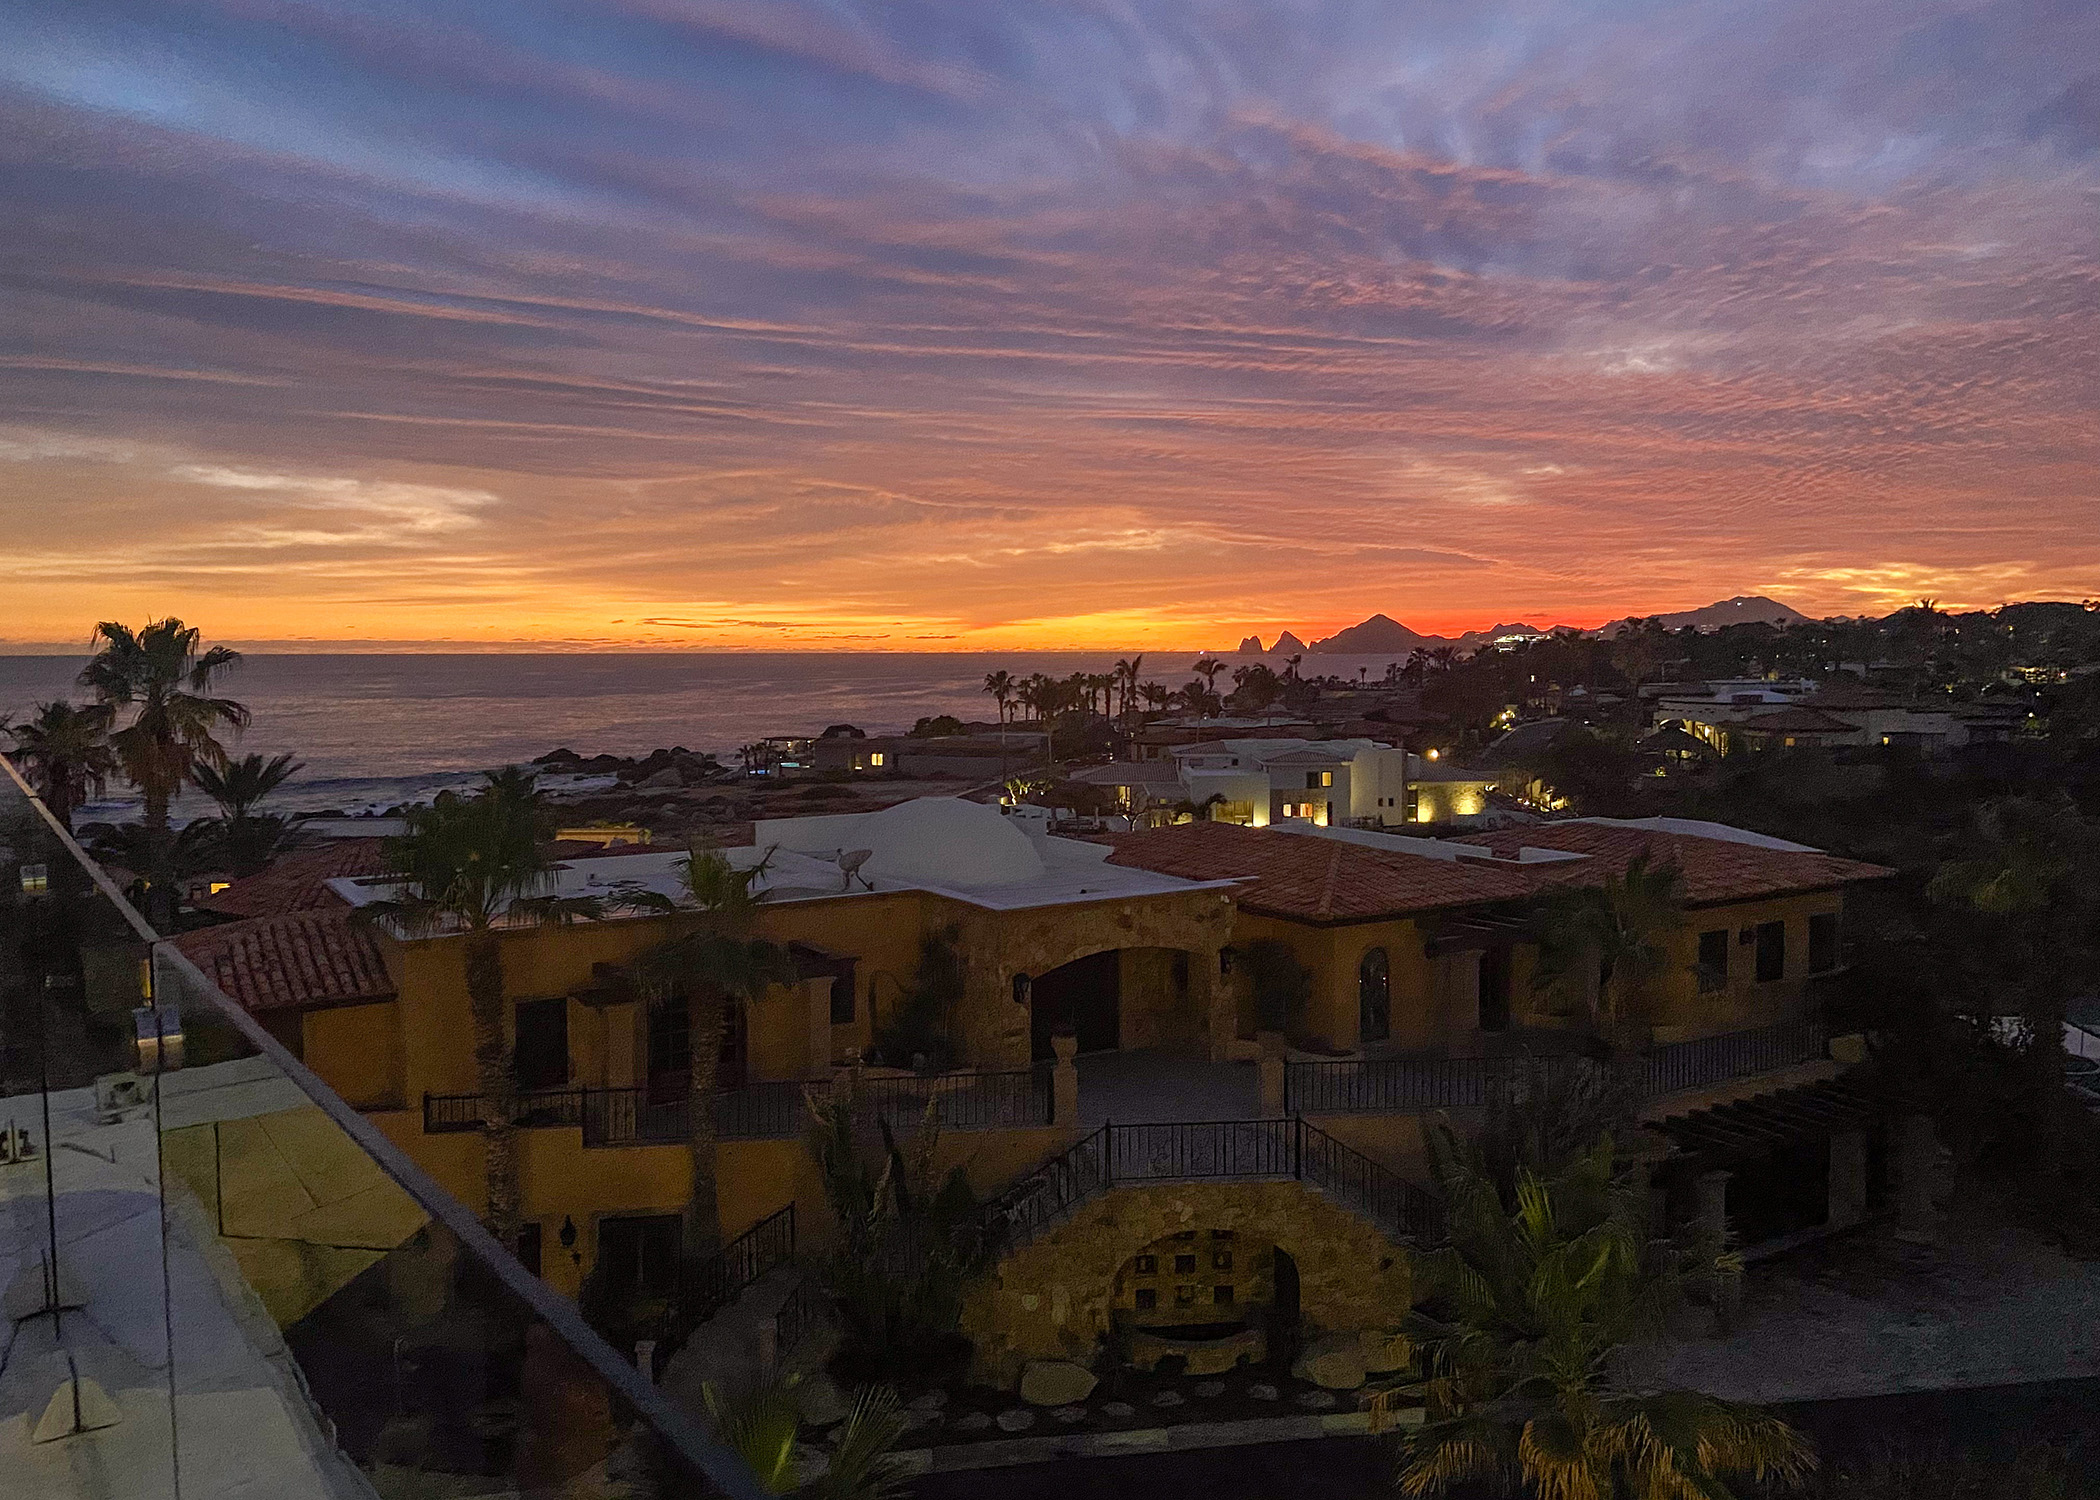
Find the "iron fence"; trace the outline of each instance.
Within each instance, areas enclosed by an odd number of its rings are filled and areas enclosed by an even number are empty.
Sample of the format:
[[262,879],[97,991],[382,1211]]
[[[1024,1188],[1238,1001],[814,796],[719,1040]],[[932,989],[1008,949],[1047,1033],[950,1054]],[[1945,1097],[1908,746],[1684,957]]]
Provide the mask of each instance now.
[[796,1249],[796,1208],[792,1201],[729,1242],[716,1255],[681,1266],[676,1315],[681,1334],[689,1331],[733,1301],[740,1293],[775,1268],[793,1262]]
[[1826,1055],[1827,1031],[1818,1020],[1794,1020],[1765,1027],[1664,1045],[1654,1050],[1646,1060],[1645,1091],[1651,1096],[1708,1086],[1793,1066]]
[[[1518,1078],[1605,1066],[1588,1058],[1566,1054],[1546,1056],[1350,1059],[1288,1062],[1285,1069],[1285,1107],[1289,1112],[1316,1115],[1356,1113],[1415,1113],[1435,1110],[1485,1107],[1498,1090],[1510,1087]],[[1794,1020],[1770,1026],[1663,1045],[1628,1060],[1634,1082],[1647,1097],[1706,1087],[1793,1066],[1826,1055],[1827,1031],[1817,1020]]]
[[674,1144],[690,1138],[690,1119],[687,1100],[650,1103],[645,1088],[590,1089],[585,1091],[581,1119],[583,1145],[588,1148],[648,1144]]
[[[578,1088],[523,1091],[513,1096],[512,1123],[517,1126],[531,1128],[578,1125],[583,1122],[585,1090]],[[424,1094],[423,1099],[423,1130],[427,1134],[480,1130],[485,1125],[489,1111],[487,1096],[480,1094]]]
[[913,1119],[925,1115],[930,1107],[940,1127],[961,1130],[1039,1127],[1051,1124],[1052,1063],[1021,1070],[987,1073],[963,1073],[928,1076],[865,1078],[853,1085],[854,1112]]
[[1019,1181],[987,1208],[988,1229],[1008,1245],[1023,1242],[1091,1197],[1117,1184],[1202,1179],[1304,1181],[1397,1237],[1426,1244],[1443,1238],[1443,1208],[1431,1194],[1296,1116],[1273,1119],[1104,1125]]

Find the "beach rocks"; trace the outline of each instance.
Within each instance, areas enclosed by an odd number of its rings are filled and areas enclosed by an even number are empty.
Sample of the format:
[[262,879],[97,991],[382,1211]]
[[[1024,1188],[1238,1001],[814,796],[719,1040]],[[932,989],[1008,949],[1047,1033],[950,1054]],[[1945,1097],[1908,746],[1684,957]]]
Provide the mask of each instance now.
[[1036,1413],[1026,1408],[1014,1408],[1001,1413],[996,1417],[996,1424],[1000,1430],[1009,1433],[1018,1433],[1032,1428],[1037,1420]]
[[1185,1404],[1185,1398],[1177,1391],[1169,1389],[1158,1392],[1151,1400],[1151,1405],[1160,1408],[1172,1408],[1181,1406]]
[[980,1432],[992,1426],[993,1418],[988,1414],[980,1411],[967,1413],[955,1419],[950,1425],[951,1430],[959,1432]]
[[1315,1390],[1302,1393],[1295,1400],[1299,1406],[1312,1410],[1327,1410],[1335,1408],[1338,1404],[1338,1397],[1328,1390]]
[[1307,1345],[1291,1367],[1291,1374],[1296,1378],[1307,1380],[1328,1390],[1351,1390],[1363,1384],[1367,1372],[1362,1347],[1356,1333],[1326,1335]]
[[1051,1416],[1062,1425],[1072,1425],[1084,1420],[1087,1415],[1086,1407],[1079,1405],[1071,1405],[1056,1409]]
[[1033,1360],[1024,1367],[1019,1390],[1022,1400],[1032,1406],[1057,1407],[1085,1400],[1093,1391],[1098,1383],[1095,1376],[1083,1366],[1069,1361]]
[[1136,1408],[1127,1402],[1113,1401],[1104,1404],[1100,1409],[1103,1416],[1119,1420],[1129,1419],[1136,1415]]
[[1280,1399],[1280,1392],[1277,1386],[1264,1382],[1249,1384],[1246,1393],[1249,1398],[1257,1401],[1272,1402]]

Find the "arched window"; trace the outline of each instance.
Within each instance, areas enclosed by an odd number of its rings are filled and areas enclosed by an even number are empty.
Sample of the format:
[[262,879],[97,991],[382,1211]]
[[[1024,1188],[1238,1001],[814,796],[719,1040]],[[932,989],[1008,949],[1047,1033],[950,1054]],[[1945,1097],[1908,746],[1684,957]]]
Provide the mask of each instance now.
[[1386,1040],[1390,1034],[1390,967],[1387,951],[1382,947],[1375,947],[1364,953],[1359,966],[1359,1042],[1368,1043]]

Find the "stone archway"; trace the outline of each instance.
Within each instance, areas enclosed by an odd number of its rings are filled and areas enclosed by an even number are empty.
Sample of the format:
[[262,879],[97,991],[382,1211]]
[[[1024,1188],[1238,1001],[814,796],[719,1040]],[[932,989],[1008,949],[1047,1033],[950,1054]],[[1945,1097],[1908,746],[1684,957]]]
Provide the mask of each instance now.
[[1090,1363],[1115,1330],[1118,1292],[1135,1290],[1123,1278],[1133,1259],[1158,1242],[1193,1230],[1203,1237],[1219,1232],[1286,1254],[1296,1275],[1297,1310],[1308,1333],[1397,1328],[1411,1306],[1412,1274],[1409,1253],[1368,1222],[1297,1181],[1176,1183],[1115,1188],[1079,1208],[1067,1221],[1008,1255],[966,1298],[961,1329],[974,1342],[977,1375],[1010,1387],[1030,1359],[1072,1359]]

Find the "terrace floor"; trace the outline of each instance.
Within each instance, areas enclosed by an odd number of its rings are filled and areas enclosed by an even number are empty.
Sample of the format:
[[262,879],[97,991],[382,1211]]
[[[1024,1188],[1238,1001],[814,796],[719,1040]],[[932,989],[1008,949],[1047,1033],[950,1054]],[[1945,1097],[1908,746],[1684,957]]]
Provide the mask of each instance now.
[[1256,1064],[1252,1063],[1214,1063],[1198,1055],[1167,1049],[1140,1049],[1085,1055],[1076,1060],[1079,1082],[1079,1124],[1088,1131],[1110,1121],[1129,1123],[1240,1120],[1260,1117]]

